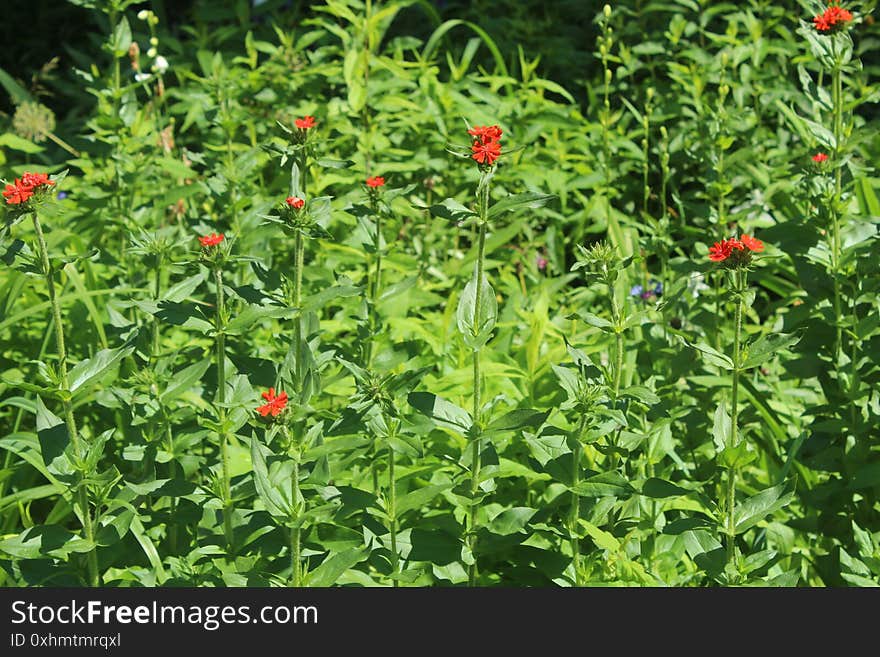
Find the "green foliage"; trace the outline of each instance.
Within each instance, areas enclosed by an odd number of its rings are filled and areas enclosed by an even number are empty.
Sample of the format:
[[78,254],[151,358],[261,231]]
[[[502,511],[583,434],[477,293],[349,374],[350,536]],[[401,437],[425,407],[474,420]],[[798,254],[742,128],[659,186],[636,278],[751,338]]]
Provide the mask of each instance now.
[[[0,160],[7,183],[29,170],[59,174],[39,206],[6,206],[0,237],[0,585],[89,585],[94,558],[105,586],[443,586],[467,584],[518,586],[655,585],[877,586],[880,581],[880,417],[878,219],[876,64],[863,56],[873,41],[872,2],[856,3],[853,29],[831,36],[816,33],[809,19],[822,3],[623,2],[593,17],[580,1],[499,4],[488,16],[464,2],[326,0],[313,7],[195,2],[183,25],[133,11],[127,2],[73,2],[66,15],[88,22],[88,39],[68,44],[69,67],[27,70],[4,56],[0,84],[9,113],[0,115]],[[750,262],[745,290],[706,257],[713,242],[746,233],[766,243]],[[488,172],[470,160],[468,126],[501,126],[504,155]],[[57,110],[57,122],[41,143],[15,129],[14,107],[35,101]],[[270,388],[290,396],[281,414],[259,413]],[[201,247],[196,237],[223,233],[219,247]],[[47,268],[43,260],[34,212],[43,225]],[[733,324],[739,302],[745,309],[740,333]],[[371,176],[384,176],[384,187],[367,188]],[[62,358],[55,337],[60,329],[67,344]],[[308,114],[316,127],[295,127]]]

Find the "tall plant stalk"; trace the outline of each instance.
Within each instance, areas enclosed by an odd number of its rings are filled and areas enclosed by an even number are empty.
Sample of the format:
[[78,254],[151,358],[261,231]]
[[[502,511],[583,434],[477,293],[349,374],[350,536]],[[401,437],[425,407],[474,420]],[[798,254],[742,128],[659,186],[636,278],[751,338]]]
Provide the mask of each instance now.
[[583,452],[581,441],[586,424],[586,415],[582,412],[575,437],[575,443],[572,455],[573,462],[572,467],[572,489],[571,508],[569,521],[571,538],[572,564],[574,572],[575,586],[579,587],[583,585],[581,574],[581,555],[578,528],[580,517],[580,496],[576,490],[580,481],[581,469],[580,464]]
[[[87,473],[82,470],[84,459],[83,447],[75,420],[73,403],[68,395],[62,402],[65,423],[74,452],[81,478],[76,487],[76,497],[80,512],[80,518],[86,539],[92,547],[87,553],[87,565],[89,586],[96,587],[101,585],[97,553],[97,549],[94,543],[94,532],[85,479]],[[56,294],[54,279],[54,270],[49,259],[48,248],[37,211],[33,211],[32,216],[39,249],[43,272],[47,287],[52,313],[58,358],[58,375],[62,387],[66,392],[70,387],[67,365],[67,355],[60,301]]]
[[[739,383],[741,364],[741,336],[747,277],[746,270],[738,268],[733,273],[735,285],[734,293],[735,301],[734,333],[731,403],[729,445],[734,448],[738,442],[738,403]],[[735,558],[735,506],[737,470],[735,465],[729,465],[726,490],[727,530],[727,558],[728,564],[734,564]]]
[[[477,499],[480,480],[482,438],[481,412],[482,404],[482,377],[480,365],[481,346],[476,346],[473,350],[473,420],[476,430],[472,440],[471,487],[471,500],[468,525],[468,546],[472,560],[468,570],[468,580],[471,587],[476,586],[477,568],[475,553],[478,504]],[[481,326],[483,320],[481,310],[483,289],[485,245],[488,216],[489,192],[489,181],[491,174],[482,174],[478,196],[479,216],[475,300],[473,323],[476,330]]]
[[225,401],[226,378],[225,365],[225,323],[226,319],[224,287],[221,266],[215,262],[213,269],[216,290],[215,337],[215,351],[217,378],[216,402],[222,428],[219,436],[220,442],[222,478],[224,535],[229,549],[233,549],[233,535],[232,518],[233,508],[231,492],[231,481],[228,450],[228,437],[225,425],[226,418]]
[[382,216],[379,205],[378,192],[373,189],[369,189],[369,200],[370,208],[376,222],[375,228],[374,247],[375,260],[374,269],[370,286],[370,314],[369,318],[371,328],[367,346],[367,368],[371,365],[375,349],[374,348],[375,334],[378,328],[378,316],[377,303],[379,298],[381,282],[382,258],[381,246],[382,238]]
[[300,473],[299,466],[301,456],[298,443],[294,439],[286,423],[282,428],[288,452],[292,456],[293,466],[290,485],[291,489],[291,498],[294,511],[290,519],[289,538],[289,544],[291,567],[290,587],[300,587],[302,583],[301,528],[299,523],[300,511]]
[[832,35],[832,57],[833,61],[832,82],[833,130],[834,141],[833,162],[835,168],[834,193],[831,210],[832,224],[832,256],[831,254],[835,321],[835,337],[833,366],[837,366],[843,346],[842,342],[840,273],[841,241],[840,232],[842,185],[842,153],[841,142],[843,138],[843,113],[842,68],[841,55],[837,50],[837,37]]
[[[398,576],[400,571],[399,562],[399,557],[397,545],[397,525],[395,459],[395,453],[389,440],[388,449],[388,505],[387,512],[389,520],[389,524],[391,551],[392,585],[396,589],[399,585],[399,580]],[[395,434],[397,426],[396,421],[391,429],[393,438]]]

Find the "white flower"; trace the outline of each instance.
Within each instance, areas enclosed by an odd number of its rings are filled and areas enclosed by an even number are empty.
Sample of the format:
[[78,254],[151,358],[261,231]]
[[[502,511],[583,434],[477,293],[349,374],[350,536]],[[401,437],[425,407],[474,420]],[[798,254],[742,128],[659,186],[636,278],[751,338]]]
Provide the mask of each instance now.
[[704,274],[697,274],[689,278],[687,287],[694,298],[698,298],[701,291],[711,289],[704,281]]
[[141,82],[145,80],[150,78],[152,76],[148,73],[136,73],[134,77],[136,82]]
[[164,74],[167,70],[169,66],[167,59],[162,56],[157,56],[154,61],[153,69],[160,74]]

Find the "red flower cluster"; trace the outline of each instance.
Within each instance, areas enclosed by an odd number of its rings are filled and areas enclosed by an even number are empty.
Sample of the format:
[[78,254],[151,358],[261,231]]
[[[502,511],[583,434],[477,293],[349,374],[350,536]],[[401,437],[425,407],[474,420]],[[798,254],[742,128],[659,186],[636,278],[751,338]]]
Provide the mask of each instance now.
[[294,209],[299,210],[303,208],[305,204],[305,200],[301,198],[293,196],[290,196],[285,199],[286,204]]
[[278,416],[286,407],[288,400],[288,393],[281,391],[277,396],[274,388],[270,388],[267,392],[262,393],[262,398],[268,402],[256,409],[263,418],[270,414],[273,418]]
[[366,179],[366,183],[367,187],[375,189],[381,187],[385,185],[385,181],[384,177],[380,176],[374,176]]
[[203,247],[214,247],[218,245],[222,242],[224,238],[224,234],[211,233],[211,234],[197,238]]
[[492,126],[475,126],[467,131],[473,137],[472,150],[472,158],[481,165],[492,166],[501,154],[501,147],[500,140],[502,133],[501,127],[494,125]]
[[295,127],[301,130],[307,130],[313,128],[316,124],[314,116],[308,115],[302,118],[295,119],[294,123]]
[[833,5],[828,7],[823,13],[814,17],[813,22],[815,27],[818,32],[831,32],[845,28],[848,23],[854,18],[851,12],[840,7],[838,3],[834,3]]
[[812,156],[812,161],[818,164],[825,163],[828,159],[828,155],[822,152],[819,152]]
[[42,173],[31,173],[25,172],[20,179],[15,179],[13,184],[7,184],[4,191],[2,193],[8,205],[13,205],[25,203],[37,191],[42,187],[54,185],[54,181],[49,180],[48,174]]
[[715,243],[709,250],[709,259],[714,262],[723,262],[732,257],[734,264],[740,264],[747,263],[750,257],[751,252],[761,252],[765,249],[762,241],[756,238],[747,235],[743,235],[738,238],[729,238]]

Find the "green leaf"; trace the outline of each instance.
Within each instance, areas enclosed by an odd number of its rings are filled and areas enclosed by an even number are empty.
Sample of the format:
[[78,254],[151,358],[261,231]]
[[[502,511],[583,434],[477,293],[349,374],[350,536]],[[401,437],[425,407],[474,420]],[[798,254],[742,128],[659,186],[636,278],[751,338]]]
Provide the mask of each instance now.
[[525,441],[528,446],[533,457],[544,467],[550,462],[559,458],[567,454],[571,453],[566,436],[562,433],[553,435],[533,436],[526,437]]
[[247,331],[257,322],[271,319],[290,318],[295,316],[298,311],[294,309],[283,306],[273,306],[249,305],[242,311],[235,316],[225,327],[224,332],[228,335],[239,335]]
[[737,505],[734,511],[735,531],[738,535],[761,521],[768,515],[782,508],[790,503],[794,496],[793,492],[785,492],[786,484],[779,485],[766,489]]
[[652,406],[660,403],[660,397],[647,387],[643,386],[631,386],[621,390],[620,395],[625,396],[632,397],[641,403],[647,406]]
[[18,136],[13,133],[0,134],[0,146],[4,146],[24,153],[31,154],[42,152],[45,148],[36,144],[31,141]]
[[731,420],[726,409],[726,403],[723,399],[718,405],[714,414],[713,433],[713,440],[717,451],[719,452],[730,446],[731,434]]
[[370,551],[365,547],[358,547],[346,550],[333,555],[324,560],[321,564],[308,574],[307,580],[308,586],[318,588],[331,586],[348,570],[365,559]]
[[502,214],[522,207],[537,208],[546,204],[557,197],[555,195],[529,192],[509,196],[491,206],[488,212],[488,219],[491,220],[496,218]]
[[98,383],[124,358],[133,352],[134,345],[128,345],[113,349],[104,349],[97,352],[93,357],[80,362],[70,370],[69,376],[71,393],[85,390],[91,385]]
[[17,559],[38,559],[48,557],[54,557],[66,560],[71,553],[85,553],[93,549],[94,544],[80,537],[59,525],[38,525],[26,529],[19,535],[0,541],[0,553],[5,553]]
[[139,517],[135,514],[131,521],[130,528],[132,534],[140,545],[152,568],[156,575],[156,582],[161,585],[167,579],[167,575],[164,569],[161,558],[152,540],[147,534]]
[[621,550],[621,543],[611,534],[602,530],[584,519],[580,519],[579,524],[593,540],[594,544],[599,548],[615,553]]
[[441,426],[463,434],[467,433],[473,424],[473,420],[467,411],[431,393],[425,392],[413,392],[408,395],[408,401],[416,410],[430,418],[436,423]]
[[522,532],[533,516],[537,513],[536,509],[525,507],[514,507],[505,510],[492,519],[487,528],[490,533],[503,536],[511,535]]
[[721,367],[728,370],[733,370],[734,366],[732,359],[726,355],[703,343],[699,343],[693,344],[689,343],[680,336],[678,337],[684,344],[693,348],[702,353],[709,364],[714,366]]
[[633,489],[629,483],[620,475],[614,472],[608,472],[599,474],[581,481],[575,486],[568,489],[580,496],[587,497],[624,496],[632,493]]
[[607,332],[612,332],[614,327],[613,322],[589,312],[583,311],[579,311],[576,315],[586,323],[589,325]]
[[181,281],[168,288],[163,296],[163,300],[175,303],[180,303],[187,299],[205,279],[206,274],[200,272]]
[[687,553],[698,565],[712,575],[718,575],[724,568],[726,558],[724,549],[720,542],[708,531],[703,529],[695,529],[684,532],[682,535]]
[[53,484],[48,484],[25,489],[0,498],[0,512],[13,505],[24,504],[33,500],[46,498],[55,495],[63,494],[64,490]]
[[316,163],[320,166],[325,168],[340,169],[344,169],[352,167],[355,163],[353,160],[344,160],[328,158],[317,158]]
[[414,509],[418,509],[427,505],[440,493],[452,487],[451,483],[449,484],[439,484],[427,486],[416,490],[406,494],[397,499],[395,510],[398,515]]
[[69,481],[76,471],[73,452],[67,427],[65,422],[48,410],[39,396],[35,399],[36,415],[36,425],[42,458],[47,471],[60,479]]
[[797,343],[800,339],[800,335],[788,334],[773,334],[761,337],[743,351],[744,358],[741,367],[743,369],[747,369],[758,366],[764,363],[782,350],[787,349]]
[[159,396],[161,402],[166,404],[180,396],[191,389],[197,382],[201,381],[204,375],[211,365],[213,360],[206,358],[191,365],[175,373],[169,380],[169,384]]
[[458,330],[462,335],[466,344],[474,350],[487,343],[490,338],[496,322],[498,309],[496,294],[484,273],[482,277],[482,287],[480,293],[479,308],[477,308],[477,292],[476,269],[474,275],[467,283],[458,304],[456,315]]
[[659,499],[687,495],[690,491],[680,487],[671,482],[657,478],[649,478],[642,484],[641,493],[644,496]]
[[132,41],[132,34],[131,29],[126,17],[124,15],[115,28],[111,38],[110,45],[113,55],[117,58],[123,57],[127,54]]
[[452,198],[447,198],[439,204],[433,205],[429,207],[430,214],[458,223],[478,215],[474,211]]
[[[251,453],[255,484],[259,496],[269,513],[278,520],[286,521],[294,515],[294,509],[289,493],[285,494],[282,489],[270,477],[264,450],[268,451],[254,435],[251,439]],[[290,487],[288,482],[288,491]]]
[[484,435],[509,431],[518,431],[524,428],[537,428],[542,424],[549,414],[549,411],[541,412],[531,409],[518,409],[509,412],[491,422],[483,431]]
[[27,90],[18,83],[4,70],[0,67],[0,85],[6,90],[15,105],[27,102],[31,102],[35,99]]

